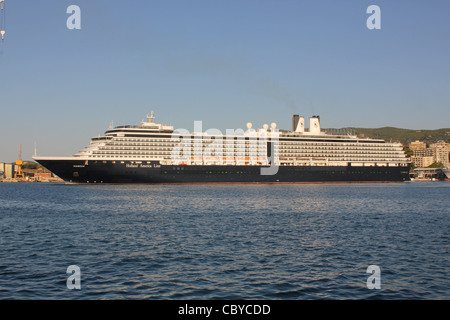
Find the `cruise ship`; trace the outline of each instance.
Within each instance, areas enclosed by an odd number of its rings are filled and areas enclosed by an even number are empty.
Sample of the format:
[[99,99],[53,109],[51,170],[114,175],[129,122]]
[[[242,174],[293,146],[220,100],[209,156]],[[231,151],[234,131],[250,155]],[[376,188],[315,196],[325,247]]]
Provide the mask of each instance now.
[[217,130],[198,131],[195,127],[193,132],[156,123],[153,111],[138,125],[112,126],[101,136],[93,137],[87,147],[70,157],[32,157],[38,162],[68,183],[283,183],[324,182],[399,182],[409,180],[410,162],[406,156],[400,143],[393,143],[378,139],[361,138],[356,135],[329,133],[321,129],[319,116],[310,116],[308,129],[305,124],[305,118],[298,115],[292,116],[292,130],[279,130],[276,123],[264,124],[262,128],[254,129],[252,123],[246,123],[246,129],[229,130],[224,134]]

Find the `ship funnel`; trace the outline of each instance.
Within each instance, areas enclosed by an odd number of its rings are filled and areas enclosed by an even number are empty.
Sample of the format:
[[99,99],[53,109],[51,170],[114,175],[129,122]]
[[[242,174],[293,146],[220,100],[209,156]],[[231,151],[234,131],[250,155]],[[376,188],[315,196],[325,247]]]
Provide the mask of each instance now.
[[309,132],[313,134],[320,134],[321,131],[320,126],[320,117],[318,116],[312,116],[309,120]]
[[292,117],[293,123],[293,127],[292,131],[294,132],[298,132],[303,133],[304,131],[304,117],[300,117],[299,115],[293,115],[293,119]]

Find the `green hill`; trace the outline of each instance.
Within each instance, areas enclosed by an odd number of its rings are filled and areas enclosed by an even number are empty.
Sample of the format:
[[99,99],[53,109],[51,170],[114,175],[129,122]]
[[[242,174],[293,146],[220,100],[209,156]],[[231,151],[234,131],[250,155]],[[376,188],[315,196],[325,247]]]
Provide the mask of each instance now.
[[[360,137],[368,138],[381,139],[388,141],[401,142],[404,146],[409,145],[410,142],[418,140],[426,142],[427,144],[434,143],[440,140],[450,142],[450,128],[446,128],[431,130],[416,130],[406,129],[391,127],[384,127],[380,128],[354,128],[332,129],[330,130],[339,130],[343,131],[347,130],[352,132]],[[331,129],[322,129],[326,131]]]

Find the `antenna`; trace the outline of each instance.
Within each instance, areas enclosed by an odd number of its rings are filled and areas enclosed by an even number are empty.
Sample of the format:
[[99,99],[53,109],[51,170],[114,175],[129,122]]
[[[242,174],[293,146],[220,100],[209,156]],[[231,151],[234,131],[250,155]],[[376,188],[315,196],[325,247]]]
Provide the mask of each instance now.
[[147,114],[147,121],[149,122],[153,122],[154,118],[155,118],[154,113],[154,111],[151,111],[150,118]]

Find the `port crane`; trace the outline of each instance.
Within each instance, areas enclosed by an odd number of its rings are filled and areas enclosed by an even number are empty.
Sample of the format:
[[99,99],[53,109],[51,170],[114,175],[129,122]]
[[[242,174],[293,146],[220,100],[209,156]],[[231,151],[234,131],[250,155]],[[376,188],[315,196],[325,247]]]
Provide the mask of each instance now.
[[3,43],[6,30],[5,32],[6,17],[5,0],[0,0],[0,33],[2,41]]
[[22,144],[20,144],[19,158],[18,159],[15,163],[17,170],[15,170],[14,177],[14,179],[19,180],[24,180],[24,175],[22,169],[23,164],[22,155]]

